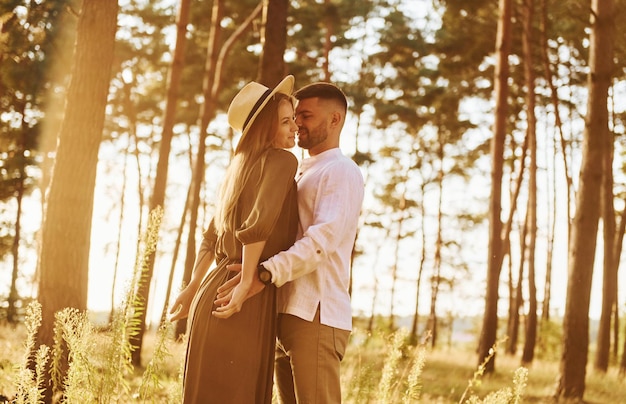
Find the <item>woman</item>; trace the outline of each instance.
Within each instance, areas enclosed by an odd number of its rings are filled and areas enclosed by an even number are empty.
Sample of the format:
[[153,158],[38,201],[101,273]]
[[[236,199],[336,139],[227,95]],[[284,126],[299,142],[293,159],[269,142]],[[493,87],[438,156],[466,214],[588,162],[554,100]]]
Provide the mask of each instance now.
[[[242,133],[232,161],[227,170],[220,192],[219,204],[196,259],[193,278],[174,303],[173,310],[179,310],[171,319],[184,318],[193,295],[189,319],[188,343],[183,388],[183,403],[271,403],[275,337],[275,286],[269,285],[258,291],[251,291],[251,284],[259,262],[291,246],[295,240],[298,222],[295,176],[298,161],[293,154],[283,149],[294,147],[297,128],[294,121],[293,76],[287,76],[273,90],[254,82],[248,84],[235,96],[228,110],[228,121],[232,128]],[[242,263],[242,281],[234,292],[233,299],[241,302],[238,313],[227,319],[220,319],[212,315],[217,288],[235,274],[226,269],[227,264]],[[216,267],[205,277],[208,267],[215,257]],[[243,304],[245,295],[257,293]]]

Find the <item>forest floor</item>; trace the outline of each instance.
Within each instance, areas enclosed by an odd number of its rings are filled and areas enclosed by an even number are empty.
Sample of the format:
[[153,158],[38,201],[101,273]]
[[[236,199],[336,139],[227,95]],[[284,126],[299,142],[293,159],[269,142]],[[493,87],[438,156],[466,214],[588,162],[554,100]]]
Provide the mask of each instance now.
[[[342,383],[345,403],[459,403],[464,394],[466,399],[473,395],[474,402],[493,403],[508,402],[499,399],[490,400],[488,394],[505,390],[514,390],[514,374],[520,367],[519,356],[498,355],[496,361],[496,372],[488,376],[475,376],[477,356],[469,344],[451,347],[423,350],[423,367],[419,376],[419,399],[407,399],[406,394],[409,375],[417,350],[406,346],[400,347],[401,356],[393,360],[392,335],[377,334],[373,337],[362,331],[356,329],[343,362]],[[0,403],[4,402],[3,397],[11,398],[15,396],[17,371],[24,357],[25,332],[22,326],[15,328],[0,325]],[[558,360],[537,359],[529,366],[525,387],[521,396],[521,403],[552,403],[559,371]],[[605,374],[598,374],[589,364],[584,399],[586,404],[613,404],[626,403],[626,379],[619,376],[615,365]],[[174,385],[178,383],[185,345],[171,341],[168,345],[169,356],[161,374],[163,385]],[[156,338],[152,332],[144,344],[144,362],[148,363]],[[391,374],[389,390],[385,399],[381,399],[381,385],[387,371]],[[162,402],[176,402],[169,393],[164,393]],[[135,370],[131,378],[140,379],[143,369]],[[139,380],[129,380],[130,386],[138,386]]]

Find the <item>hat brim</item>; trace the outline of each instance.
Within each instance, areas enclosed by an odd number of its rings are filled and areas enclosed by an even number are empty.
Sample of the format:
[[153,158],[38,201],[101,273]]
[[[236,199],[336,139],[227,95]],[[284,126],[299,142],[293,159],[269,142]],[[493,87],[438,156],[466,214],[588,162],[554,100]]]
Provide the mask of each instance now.
[[293,94],[293,90],[295,82],[295,79],[293,75],[288,75],[279,83],[274,88],[265,98],[253,114],[248,120],[245,126],[242,130],[242,134],[241,139],[245,137],[256,118],[266,105],[269,101],[275,94],[280,93],[290,96]]

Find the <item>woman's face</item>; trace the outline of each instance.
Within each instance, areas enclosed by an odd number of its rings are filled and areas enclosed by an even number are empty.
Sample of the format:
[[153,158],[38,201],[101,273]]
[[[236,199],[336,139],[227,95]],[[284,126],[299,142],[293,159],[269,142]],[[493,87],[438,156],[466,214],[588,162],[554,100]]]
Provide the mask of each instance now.
[[293,105],[288,100],[281,100],[278,106],[278,125],[276,134],[273,141],[273,146],[277,148],[291,148],[295,146],[295,134],[299,128],[295,123],[295,119]]

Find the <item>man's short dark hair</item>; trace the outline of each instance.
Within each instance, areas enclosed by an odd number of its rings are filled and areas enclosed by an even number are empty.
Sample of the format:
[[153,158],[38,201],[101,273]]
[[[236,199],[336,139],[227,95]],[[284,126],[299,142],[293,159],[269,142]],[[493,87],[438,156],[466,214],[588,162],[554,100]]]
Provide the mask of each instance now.
[[326,100],[334,100],[344,107],[344,112],[347,111],[347,100],[343,91],[333,84],[325,82],[316,82],[303,87],[294,93],[295,98],[299,100],[310,98],[318,98]]

